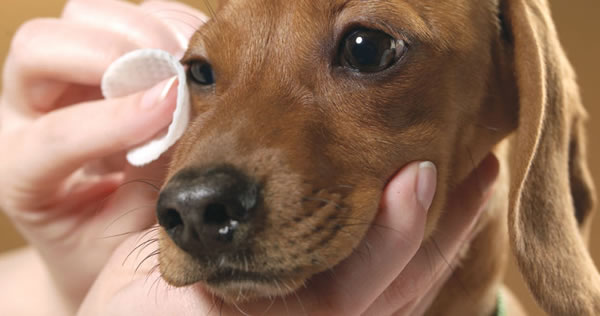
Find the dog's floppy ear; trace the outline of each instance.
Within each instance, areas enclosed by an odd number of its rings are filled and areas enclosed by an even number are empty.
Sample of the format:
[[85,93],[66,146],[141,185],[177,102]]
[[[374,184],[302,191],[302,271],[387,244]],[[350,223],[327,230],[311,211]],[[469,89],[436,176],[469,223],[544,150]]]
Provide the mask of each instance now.
[[586,248],[586,235],[595,199],[593,187],[586,164],[583,123],[586,114],[581,104],[574,73],[560,45],[550,14],[550,10],[546,0],[502,0],[500,5],[506,34],[514,61],[514,78],[519,97],[519,127],[511,139],[510,169],[511,177],[509,224],[511,242],[520,270],[539,304],[551,315],[600,315],[600,276]]
[[600,315],[600,276],[587,250],[585,241],[595,199],[593,186],[586,163],[583,123],[585,112],[581,104],[574,73],[560,45],[550,14],[550,10],[546,0],[502,0],[501,7],[507,40],[511,44],[514,61],[515,81],[519,96],[519,127],[511,140],[513,146],[509,161],[511,178],[509,221],[509,228],[512,247],[520,269],[538,303],[551,315]]

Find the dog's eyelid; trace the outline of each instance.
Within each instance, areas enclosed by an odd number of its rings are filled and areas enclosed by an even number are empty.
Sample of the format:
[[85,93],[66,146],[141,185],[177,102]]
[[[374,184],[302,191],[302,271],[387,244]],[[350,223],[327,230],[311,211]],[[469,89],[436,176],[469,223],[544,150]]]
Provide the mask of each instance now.
[[362,20],[346,24],[340,31],[336,36],[336,42],[340,42],[342,40],[350,33],[354,30],[361,29],[365,29],[382,32],[387,34],[398,41],[403,41],[405,45],[410,46],[413,41],[415,37],[411,35],[411,33],[404,29],[400,29],[392,26],[382,21],[368,20]]
[[185,55],[180,61],[182,65],[190,67],[189,66],[196,63],[206,63],[210,64],[207,58],[203,56],[189,56]]
[[392,37],[398,41],[402,41],[408,47],[414,39],[410,32],[403,28],[398,28],[388,24],[384,21],[378,21],[373,24],[379,26],[376,28],[388,34]]

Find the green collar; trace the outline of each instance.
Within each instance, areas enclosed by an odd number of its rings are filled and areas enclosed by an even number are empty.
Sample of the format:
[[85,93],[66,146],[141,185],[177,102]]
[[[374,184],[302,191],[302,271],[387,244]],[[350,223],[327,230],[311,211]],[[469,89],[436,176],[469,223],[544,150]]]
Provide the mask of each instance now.
[[497,297],[497,304],[496,311],[494,315],[497,316],[507,316],[506,303],[502,291],[499,291]]

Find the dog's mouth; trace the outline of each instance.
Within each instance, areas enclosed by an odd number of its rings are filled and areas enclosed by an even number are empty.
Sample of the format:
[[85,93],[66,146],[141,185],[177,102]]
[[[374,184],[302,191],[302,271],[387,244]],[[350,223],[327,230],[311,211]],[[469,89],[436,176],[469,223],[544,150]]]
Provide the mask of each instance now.
[[236,269],[227,268],[216,271],[206,278],[205,283],[210,286],[225,286],[248,282],[266,285],[275,285],[278,283],[292,278],[290,274],[284,273],[277,273],[279,274],[261,272],[247,271]]
[[206,290],[215,294],[226,301],[235,302],[242,302],[251,300],[262,297],[269,297],[286,295],[297,289],[305,280],[305,278],[290,278],[287,276],[274,275],[269,273],[263,274],[263,273],[235,270],[224,270],[210,276],[207,280],[200,282]]
[[249,281],[259,283],[269,283],[276,279],[273,275],[233,269],[226,269],[217,272],[213,274],[207,278],[206,283],[212,285],[216,285],[216,286],[230,283],[247,282]]

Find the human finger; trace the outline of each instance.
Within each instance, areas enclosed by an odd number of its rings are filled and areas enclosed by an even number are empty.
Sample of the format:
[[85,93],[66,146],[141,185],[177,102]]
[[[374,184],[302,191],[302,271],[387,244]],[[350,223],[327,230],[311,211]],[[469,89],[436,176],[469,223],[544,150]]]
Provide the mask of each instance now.
[[[491,189],[498,174],[499,164],[495,156],[491,154],[469,175],[467,179],[455,189],[455,195],[450,197],[446,210],[439,223],[436,232],[426,241],[406,267],[381,295],[373,303],[365,315],[390,315],[400,309],[413,306],[415,302],[423,298],[428,291],[444,277],[444,273],[450,269],[449,264],[455,263],[456,257],[459,251],[465,244],[483,208],[491,193]],[[405,311],[411,316],[412,311]]]
[[137,94],[122,98],[88,102],[54,111],[35,121],[24,133],[18,144],[13,144],[17,155],[13,155],[13,168],[10,173],[17,173],[21,180],[27,183],[53,183],[61,180],[86,162],[105,157],[130,148],[152,137],[168,125],[175,107],[176,92],[175,85],[169,85],[168,90],[161,84],[147,92]]
[[83,26],[79,26],[55,19],[37,19],[25,23],[17,32],[12,43],[8,61],[5,69],[4,96],[8,104],[22,104],[31,105],[36,111],[50,111],[52,102],[60,97],[68,83],[73,83],[91,86],[99,86],[103,73],[113,61],[125,53],[138,48],[135,43],[122,36],[104,30]]
[[190,39],[193,35],[202,25],[208,21],[208,17],[200,11],[185,4],[172,1],[165,1],[153,0],[144,2],[139,6],[145,11],[163,21],[166,25],[172,29],[183,47],[187,47]]
[[170,28],[168,28],[164,22],[133,4],[122,1],[108,0],[70,0],[66,5],[63,11],[62,18],[65,20],[92,27],[105,29],[121,35],[129,39],[137,44],[141,47],[162,49],[174,54],[179,54],[185,49],[174,35]]

